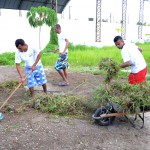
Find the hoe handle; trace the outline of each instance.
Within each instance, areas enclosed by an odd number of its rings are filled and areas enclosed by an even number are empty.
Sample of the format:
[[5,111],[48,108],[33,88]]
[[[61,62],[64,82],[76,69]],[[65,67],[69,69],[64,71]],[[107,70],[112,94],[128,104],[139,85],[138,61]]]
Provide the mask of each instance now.
[[[22,84],[23,83],[19,83],[19,84],[15,89],[10,95],[3,103],[0,107],[0,111],[1,110],[12,96],[18,89]],[[26,74],[25,81],[27,79],[32,72],[31,70],[30,72],[27,76]]]

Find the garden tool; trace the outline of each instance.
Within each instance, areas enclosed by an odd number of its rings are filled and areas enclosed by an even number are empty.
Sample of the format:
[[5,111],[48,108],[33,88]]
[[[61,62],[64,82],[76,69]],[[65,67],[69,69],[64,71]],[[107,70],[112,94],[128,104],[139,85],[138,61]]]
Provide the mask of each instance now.
[[[0,107],[0,110],[4,107],[12,96],[19,88],[23,83],[22,82],[20,83],[19,84],[15,89],[3,103]],[[25,81],[27,79],[32,72],[32,70],[29,72],[30,73],[25,76]],[[4,113],[3,115],[0,111],[0,119],[1,121],[4,117]]]

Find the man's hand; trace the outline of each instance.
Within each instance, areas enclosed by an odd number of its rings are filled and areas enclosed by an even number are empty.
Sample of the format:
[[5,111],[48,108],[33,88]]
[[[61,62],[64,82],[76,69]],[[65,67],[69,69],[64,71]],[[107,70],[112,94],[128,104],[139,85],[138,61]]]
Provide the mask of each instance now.
[[58,51],[56,50],[51,51],[54,53],[55,53]]
[[25,82],[25,78],[23,76],[19,82],[19,83],[23,83],[22,84]]
[[59,50],[58,48],[54,50],[51,52],[55,53]]
[[62,56],[63,58],[66,53],[67,52],[65,52],[60,53]]
[[131,65],[130,61],[126,61],[128,62],[125,62],[119,66],[122,68],[123,68],[131,66]]

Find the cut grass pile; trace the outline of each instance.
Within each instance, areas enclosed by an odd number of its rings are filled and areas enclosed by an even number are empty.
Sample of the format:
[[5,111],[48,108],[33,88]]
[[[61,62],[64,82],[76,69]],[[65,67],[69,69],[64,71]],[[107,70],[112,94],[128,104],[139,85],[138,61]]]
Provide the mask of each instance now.
[[127,83],[121,82],[123,83],[118,82],[114,81],[116,82],[113,82],[108,85],[104,85],[100,87],[95,91],[94,95],[94,99],[97,105],[98,104],[100,105],[98,106],[105,105],[106,105],[108,101],[109,100],[114,103],[121,107],[123,110],[123,112],[129,112],[127,113],[134,112],[135,112],[141,108],[141,111],[143,107],[150,107],[150,85],[145,83],[141,85],[142,84],[132,85]]
[[4,89],[8,88],[9,89],[14,89],[18,84],[18,82],[13,80],[8,80],[0,84],[0,89]]
[[83,116],[84,114],[84,110],[83,112],[84,108],[83,101],[85,101],[81,98],[83,97],[79,97],[74,95],[68,95],[64,94],[66,95],[50,95],[52,96],[45,95],[41,95],[38,97],[35,98],[39,100],[40,100],[40,104],[39,109],[40,110],[43,112],[48,112],[54,115],[63,116],[72,116],[70,115],[77,116]]

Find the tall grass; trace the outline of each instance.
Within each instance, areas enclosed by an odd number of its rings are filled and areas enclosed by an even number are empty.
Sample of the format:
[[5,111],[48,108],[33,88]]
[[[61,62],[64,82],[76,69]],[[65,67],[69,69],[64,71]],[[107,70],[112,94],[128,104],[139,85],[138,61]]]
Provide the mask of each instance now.
[[0,65],[14,65],[15,62],[14,61],[15,56],[14,52],[7,52],[0,55]]
[[70,58],[69,61],[72,66],[98,66],[99,63],[101,59],[107,57],[111,57],[115,59],[117,57],[118,57],[120,61],[121,59],[121,58],[119,54],[119,51],[115,50],[113,49],[115,48],[102,47],[104,48],[98,48],[100,49],[96,48],[91,50],[88,49],[83,51],[81,50],[71,51],[70,49],[69,58]]
[[[72,46],[72,44],[70,48],[69,46],[69,61],[70,65],[74,67],[83,66],[98,66],[99,63],[102,58],[109,57],[116,59],[117,57],[117,60],[121,61],[120,51],[113,46],[114,47],[105,47],[101,48],[93,47],[89,47],[82,45]],[[42,61],[45,66],[53,66],[55,63],[57,59],[58,54],[52,53],[48,53],[44,54],[43,52]]]
[[[93,47],[88,47],[84,45],[80,45],[74,46],[71,44],[69,48],[69,62],[71,67],[88,67],[86,66],[93,67],[98,67],[100,60],[103,58],[109,57],[120,63],[122,63],[122,59],[121,57],[120,50],[118,49],[114,46],[106,46],[101,48]],[[43,52],[42,50],[43,54],[41,59],[44,66],[54,66],[56,62],[58,55],[59,54],[53,53],[45,53],[44,49]],[[14,53],[4,53],[0,55],[0,65],[14,65]],[[150,58],[149,51],[150,43],[146,43],[142,44],[136,44],[143,49],[143,54],[146,61],[148,65],[148,69],[150,70]]]
[[[122,63],[122,60],[120,50],[114,46],[106,46],[101,48],[93,47],[89,47],[82,45],[74,46],[71,45],[70,49],[69,47],[69,60],[70,66],[75,67],[87,67],[85,66],[93,67],[91,66],[95,67],[98,66],[99,63],[102,58],[104,58],[109,57],[120,63]],[[51,54],[42,55],[42,61],[45,66],[53,66],[55,63],[57,59],[58,54],[49,53]],[[150,43],[146,43],[142,44],[136,44],[143,49],[143,54],[148,66],[149,71],[150,69],[150,58],[149,51]]]
[[150,69],[150,43],[148,42],[147,42],[143,44],[136,44],[143,49],[143,52],[142,52],[146,61],[148,65],[149,71]]

